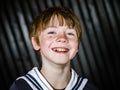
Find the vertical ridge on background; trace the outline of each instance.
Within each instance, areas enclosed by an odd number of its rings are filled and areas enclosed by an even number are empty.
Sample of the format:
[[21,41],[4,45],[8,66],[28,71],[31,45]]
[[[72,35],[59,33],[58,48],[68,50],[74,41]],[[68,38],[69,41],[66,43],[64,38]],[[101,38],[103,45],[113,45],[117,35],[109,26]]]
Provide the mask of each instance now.
[[34,66],[41,66],[41,61],[39,60],[40,58],[34,50],[30,41],[29,33],[30,31],[30,26],[35,16],[46,8],[52,6],[66,6],[72,9],[81,21],[82,29],[82,37],[81,42],[79,47],[79,51],[76,56],[72,61],[72,66],[77,72],[79,75],[87,77],[97,85],[101,90],[106,89],[104,90],[108,90],[110,89],[115,90],[120,87],[119,85],[120,81],[120,71],[119,73],[120,65],[120,7],[119,3],[120,4],[118,0],[1,0],[0,3],[0,58],[0,73],[1,71],[0,78],[0,90],[7,90],[15,79],[19,76],[20,76],[26,73]]

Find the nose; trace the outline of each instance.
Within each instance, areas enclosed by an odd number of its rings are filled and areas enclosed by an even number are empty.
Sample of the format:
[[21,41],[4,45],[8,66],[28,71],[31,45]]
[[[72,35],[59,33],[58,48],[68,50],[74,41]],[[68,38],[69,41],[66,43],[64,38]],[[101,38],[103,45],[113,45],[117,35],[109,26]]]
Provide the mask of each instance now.
[[57,38],[57,42],[60,42],[64,43],[68,42],[68,40],[65,34],[60,34]]

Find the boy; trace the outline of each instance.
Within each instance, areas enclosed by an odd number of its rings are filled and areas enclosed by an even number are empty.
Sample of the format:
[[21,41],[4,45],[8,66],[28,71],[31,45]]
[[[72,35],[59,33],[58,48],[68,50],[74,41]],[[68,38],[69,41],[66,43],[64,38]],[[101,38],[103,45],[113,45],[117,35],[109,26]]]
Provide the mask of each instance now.
[[37,67],[35,67],[31,70],[24,76],[17,78],[16,80],[11,87],[10,90],[96,90],[94,86],[91,85],[88,81],[88,79],[80,77],[70,66],[71,59],[75,56],[78,51],[78,47],[80,42],[81,32],[81,28],[80,23],[76,15],[69,9],[65,7],[51,7],[45,10],[37,16],[33,22],[32,27],[31,34],[30,32],[31,40],[32,44],[34,49],[40,53],[42,60],[42,66],[39,70]]

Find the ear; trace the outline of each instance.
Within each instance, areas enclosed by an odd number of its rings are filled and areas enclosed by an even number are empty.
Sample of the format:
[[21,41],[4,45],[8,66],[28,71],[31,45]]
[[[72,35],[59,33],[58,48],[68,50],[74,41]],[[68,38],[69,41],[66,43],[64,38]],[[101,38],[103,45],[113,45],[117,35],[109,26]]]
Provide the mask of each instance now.
[[34,37],[32,37],[31,40],[33,48],[38,51],[39,49],[40,51],[40,46],[36,41]]

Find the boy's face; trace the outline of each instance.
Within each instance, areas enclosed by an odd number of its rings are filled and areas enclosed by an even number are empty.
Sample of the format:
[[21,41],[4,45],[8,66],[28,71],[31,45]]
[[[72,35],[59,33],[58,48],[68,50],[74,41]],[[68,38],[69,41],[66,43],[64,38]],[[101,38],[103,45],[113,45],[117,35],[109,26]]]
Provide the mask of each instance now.
[[35,50],[40,50],[40,51],[42,58],[42,63],[46,63],[49,62],[57,64],[65,64],[69,63],[71,59],[75,56],[78,51],[78,41],[76,31],[73,29],[68,28],[67,25],[59,26],[59,22],[56,17],[56,21],[55,19],[53,24],[52,22],[52,25],[49,24],[47,28],[41,32],[41,34],[39,36],[39,45],[37,44],[33,44],[36,42],[32,41],[33,46]]

